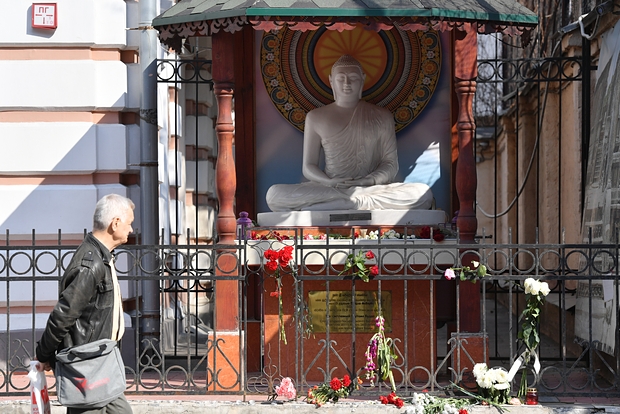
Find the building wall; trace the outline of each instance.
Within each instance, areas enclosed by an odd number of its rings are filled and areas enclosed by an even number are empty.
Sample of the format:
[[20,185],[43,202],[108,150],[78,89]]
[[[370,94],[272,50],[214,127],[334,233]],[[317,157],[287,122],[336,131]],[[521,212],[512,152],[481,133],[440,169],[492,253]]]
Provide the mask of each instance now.
[[[57,29],[36,29],[31,26],[32,1],[16,0],[3,13],[3,23],[0,27],[0,180],[0,245],[32,244],[33,230],[37,244],[52,244],[58,241],[60,230],[63,244],[74,245],[81,242],[85,231],[90,231],[95,204],[104,194],[117,193],[131,198],[136,205],[134,227],[136,233],[140,233],[140,104],[142,84],[139,51],[141,31],[139,2],[132,0],[57,0],[58,24]],[[212,240],[215,212],[213,199],[207,207],[195,203],[202,193],[214,198],[214,168],[215,164],[214,123],[209,116],[199,123],[201,133],[211,149],[208,160],[197,156],[193,163],[186,163],[186,137],[197,133],[188,126],[197,113],[187,113],[184,88],[158,84],[159,222],[164,234],[163,243],[182,241],[187,228],[193,227],[193,239],[197,232],[202,241]],[[37,298],[33,298],[34,285],[30,282],[11,282],[11,296],[7,297],[6,282],[0,286],[0,314],[11,308],[12,318],[20,318],[20,308],[29,313],[34,302],[38,304],[36,327],[40,329],[57,297],[56,283],[36,283]],[[212,90],[200,90],[200,102],[214,103]],[[172,0],[156,0],[162,11],[172,6]],[[176,58],[162,48],[158,45],[158,58]],[[123,284],[123,296],[133,296],[128,286]],[[0,330],[8,322],[0,317]],[[193,189],[191,183],[200,183],[201,189]],[[207,217],[197,223],[195,214]],[[196,158],[201,163],[196,177]],[[172,99],[177,94],[181,99]]]
[[120,0],[66,0],[57,2],[58,26],[55,30],[31,28],[32,1],[16,0],[4,13],[5,22],[0,29],[0,87],[3,92],[0,96],[0,197],[0,234],[10,231],[12,241],[29,236],[34,228],[38,239],[56,238],[60,228],[64,239],[81,240],[84,230],[91,227],[94,205],[101,196],[112,192],[130,196],[139,205],[136,168],[128,165],[139,161],[139,130],[136,113],[140,100],[140,73],[137,55],[139,38],[136,31],[126,30],[129,21],[136,20],[138,11],[137,2]]
[[[531,243],[587,243],[591,234],[593,243],[616,243],[619,175],[618,103],[618,61],[620,32],[617,15],[608,12],[583,31],[592,35],[589,50],[592,70],[588,72],[578,63],[565,64],[561,69],[565,76],[591,77],[590,106],[585,103],[583,81],[541,82],[538,87],[523,87],[515,94],[503,97],[518,102],[501,114],[502,132],[497,138],[497,167],[495,173],[506,177],[508,184],[495,194],[501,212],[516,196],[514,189],[524,186],[514,209],[502,218],[496,238],[496,242]],[[613,290],[613,283],[590,288],[587,281],[570,280],[563,283],[563,289],[576,289],[576,294],[568,304],[559,304],[550,297],[548,306],[575,306],[575,337],[593,341],[592,347],[612,355],[605,363],[613,365],[615,321],[609,309],[615,309],[612,293],[603,297],[591,292]],[[582,30],[578,26],[556,37],[558,29],[576,21],[584,11],[580,2],[561,2],[562,13],[542,13],[544,20],[539,25],[543,41],[534,43],[530,48],[515,48],[507,57],[581,57],[583,50]],[[614,272],[614,255],[598,255],[592,267],[575,253],[564,264],[551,254],[542,258],[541,265],[550,272],[540,276],[551,277],[558,266],[567,267],[583,274]],[[588,147],[582,139],[583,112],[588,111],[591,118]],[[516,266],[526,270],[532,263],[525,253],[513,257]],[[479,182],[493,173],[488,165],[478,168]],[[589,151],[587,173],[584,177],[582,159],[584,151]],[[542,68],[552,76],[557,67],[550,65]],[[541,2],[541,10],[556,6],[549,2]],[[532,169],[527,166],[534,155]],[[588,308],[592,312],[593,320],[588,317]],[[511,227],[513,239],[508,238]]]
[[[515,91],[514,73],[503,73],[508,86],[499,96],[502,107],[498,104],[495,130],[497,135],[491,139],[491,144],[495,143],[495,152],[486,149],[487,156],[478,165],[478,219],[481,227],[493,228],[494,240],[500,243],[575,243],[579,241],[581,221],[581,81],[566,81],[567,76],[579,76],[580,65],[566,65],[563,69],[564,81],[525,82]],[[561,47],[563,56],[579,56],[581,42],[574,39]],[[544,75],[553,78],[556,67],[549,65],[543,69]],[[515,60],[513,66],[526,74],[527,64]],[[482,209],[497,218],[484,216]],[[510,51],[520,52],[518,48],[506,48]],[[493,180],[497,180],[497,189],[492,187]],[[552,262],[545,265],[553,267]],[[519,56],[509,56],[515,59]]]

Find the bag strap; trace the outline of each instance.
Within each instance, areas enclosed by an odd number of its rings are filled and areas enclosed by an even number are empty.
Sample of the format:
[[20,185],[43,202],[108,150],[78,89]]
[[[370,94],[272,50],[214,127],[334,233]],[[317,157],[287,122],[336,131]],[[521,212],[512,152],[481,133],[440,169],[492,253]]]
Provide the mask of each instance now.
[[86,358],[99,355],[104,353],[118,346],[118,342],[108,339],[104,339],[92,342],[70,349],[70,353],[81,358]]

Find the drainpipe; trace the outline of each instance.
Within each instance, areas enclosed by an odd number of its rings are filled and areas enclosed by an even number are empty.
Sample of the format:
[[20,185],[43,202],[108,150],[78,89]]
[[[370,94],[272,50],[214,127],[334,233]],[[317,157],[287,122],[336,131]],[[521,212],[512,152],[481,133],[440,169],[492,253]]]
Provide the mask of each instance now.
[[[156,0],[140,0],[139,5],[139,27],[141,31],[139,56],[142,79],[142,84],[140,108],[141,153],[140,168],[141,217],[142,245],[151,246],[158,245],[159,216],[158,147],[157,104],[157,80],[156,63],[158,46],[156,30],[152,27],[152,21],[157,11]],[[157,278],[150,280],[142,280],[142,313],[140,331],[142,335],[141,339],[159,339],[160,328],[159,319],[159,286]],[[153,274],[158,267],[155,255],[147,253],[144,261],[145,277]]]

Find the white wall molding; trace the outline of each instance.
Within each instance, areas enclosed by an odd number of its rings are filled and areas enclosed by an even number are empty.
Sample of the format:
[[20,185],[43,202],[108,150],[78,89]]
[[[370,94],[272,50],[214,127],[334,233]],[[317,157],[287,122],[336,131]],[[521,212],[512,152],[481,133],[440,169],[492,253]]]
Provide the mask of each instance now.
[[0,110],[6,111],[13,110],[79,110],[84,111],[120,109],[125,107],[127,88],[127,72],[126,65],[119,61],[99,61],[0,61],[0,73],[11,74],[0,78]]

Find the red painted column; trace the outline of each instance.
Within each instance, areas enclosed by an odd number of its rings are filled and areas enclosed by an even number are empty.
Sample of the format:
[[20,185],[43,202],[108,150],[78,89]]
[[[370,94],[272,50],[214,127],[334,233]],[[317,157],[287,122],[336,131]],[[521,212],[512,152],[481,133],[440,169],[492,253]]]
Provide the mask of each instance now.
[[[458,158],[456,166],[456,190],[459,201],[459,211],[457,222],[462,244],[474,243],[474,237],[477,231],[477,221],[475,207],[477,180],[474,153],[474,146],[475,122],[473,112],[473,101],[476,89],[477,65],[477,34],[475,30],[465,31],[455,30],[454,37],[454,57],[455,61],[454,72],[455,91],[458,99],[458,115],[456,127],[458,138]],[[481,327],[480,318],[480,284],[460,283],[460,331],[465,332],[479,332]],[[477,258],[473,257],[463,257],[463,265],[470,265],[470,261]]]
[[[216,166],[216,181],[219,210],[216,225],[219,238],[218,244],[234,244],[236,225],[236,219],[233,206],[236,187],[236,175],[233,149],[234,127],[232,116],[232,104],[234,89],[234,39],[233,34],[223,31],[213,34],[212,41],[212,76],[214,83],[214,90],[218,105],[218,115],[215,129],[218,141],[218,154]],[[238,282],[233,280],[216,280],[216,315],[215,326],[218,331],[238,330],[239,303],[238,294]],[[237,272],[237,262],[235,252],[231,250],[219,250],[216,268],[216,276],[235,276]]]

